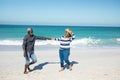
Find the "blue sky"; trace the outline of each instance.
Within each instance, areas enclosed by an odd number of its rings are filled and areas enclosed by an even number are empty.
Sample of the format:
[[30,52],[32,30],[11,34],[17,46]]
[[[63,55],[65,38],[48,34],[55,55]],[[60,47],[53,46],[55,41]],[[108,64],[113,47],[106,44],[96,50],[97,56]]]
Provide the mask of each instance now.
[[30,24],[47,25],[100,25],[98,26],[104,25],[116,26],[120,26],[120,0],[0,0],[0,24]]

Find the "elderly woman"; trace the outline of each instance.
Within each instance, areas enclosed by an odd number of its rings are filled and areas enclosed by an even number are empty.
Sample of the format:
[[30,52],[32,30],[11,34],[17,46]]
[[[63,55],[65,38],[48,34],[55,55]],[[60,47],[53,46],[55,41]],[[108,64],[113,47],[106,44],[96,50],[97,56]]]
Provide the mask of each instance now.
[[60,72],[64,70],[64,60],[66,62],[68,66],[70,71],[72,70],[72,67],[69,60],[70,50],[70,44],[72,40],[74,40],[75,37],[73,32],[69,29],[64,30],[66,31],[66,34],[63,36],[59,38],[55,38],[55,40],[60,41],[60,45],[59,54],[61,69],[58,71]]

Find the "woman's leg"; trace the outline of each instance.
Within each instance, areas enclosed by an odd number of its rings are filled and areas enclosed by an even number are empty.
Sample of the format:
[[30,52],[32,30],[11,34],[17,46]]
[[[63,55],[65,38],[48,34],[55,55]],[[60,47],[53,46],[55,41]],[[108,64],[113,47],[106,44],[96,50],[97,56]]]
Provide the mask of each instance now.
[[64,69],[64,61],[63,50],[59,50],[59,54],[60,62],[61,70],[58,71],[63,71]]
[[68,65],[70,70],[72,70],[72,67],[69,60],[70,53],[70,49],[66,49],[63,54],[64,54],[64,59],[67,64]]

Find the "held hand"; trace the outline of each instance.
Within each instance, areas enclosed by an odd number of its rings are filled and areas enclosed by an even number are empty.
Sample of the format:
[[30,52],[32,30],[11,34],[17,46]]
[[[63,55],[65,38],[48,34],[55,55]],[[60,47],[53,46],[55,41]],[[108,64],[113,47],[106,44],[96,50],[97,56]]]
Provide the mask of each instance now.
[[55,40],[55,38],[50,38],[47,40]]

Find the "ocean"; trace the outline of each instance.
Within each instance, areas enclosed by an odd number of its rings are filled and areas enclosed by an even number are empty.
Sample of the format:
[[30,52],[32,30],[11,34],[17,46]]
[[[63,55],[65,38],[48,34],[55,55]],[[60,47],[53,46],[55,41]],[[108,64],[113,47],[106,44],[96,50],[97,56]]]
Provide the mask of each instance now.
[[[76,48],[99,48],[99,47],[103,48],[112,47],[110,48],[120,47],[120,27],[113,27],[115,26],[111,27],[107,26],[108,27],[100,26],[57,26],[41,25],[0,25],[0,49],[2,45],[3,46],[21,46],[23,41],[24,36],[27,34],[27,31],[26,31],[28,27],[29,27],[33,28],[34,34],[38,36],[43,36],[53,38],[58,38],[64,35],[65,33],[65,29],[68,28],[72,30],[76,36],[76,38],[75,40],[71,42],[71,47]],[[58,46],[59,44],[59,42],[58,41],[44,40],[46,41],[42,40],[37,40],[35,44],[35,45],[40,46]]]

